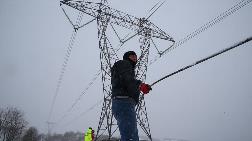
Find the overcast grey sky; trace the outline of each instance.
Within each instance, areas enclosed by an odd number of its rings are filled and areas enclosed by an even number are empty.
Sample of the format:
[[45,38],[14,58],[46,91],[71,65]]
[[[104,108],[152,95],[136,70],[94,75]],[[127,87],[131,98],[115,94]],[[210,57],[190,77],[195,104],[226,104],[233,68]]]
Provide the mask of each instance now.
[[[165,80],[154,86],[150,94],[145,97],[152,136],[161,140],[165,138],[174,138],[195,141],[252,141],[252,135],[252,87],[252,65],[251,58],[252,46],[251,42],[240,47]],[[46,122],[48,118],[51,105],[70,38],[73,32],[73,28],[62,11],[58,1],[44,0],[0,0],[0,107],[15,106],[23,110],[30,126],[36,126],[40,132],[47,132]],[[97,128],[102,105],[100,104],[87,113],[81,114],[101,100],[103,96],[100,76],[76,105],[73,110],[69,113],[58,123],[60,119],[82,93],[100,68],[96,21],[78,31],[60,89],[55,102],[51,120],[57,123],[52,131],[61,133],[70,130],[83,132],[90,126]],[[153,64],[148,69],[146,82],[151,83],[165,75],[229,46],[252,35],[252,2],[225,19],[184,44],[168,53]],[[173,0],[168,0],[150,19],[151,21],[178,41],[231,7],[240,1],[238,0],[183,0],[179,1]],[[109,0],[109,5],[114,8],[128,13],[137,17],[143,17],[147,15],[150,8],[158,2],[158,0]],[[136,38],[126,44],[125,49],[133,49],[139,52],[139,45]],[[161,50],[167,48],[166,43],[156,40]],[[151,45],[150,58],[157,54]],[[89,18],[84,15],[82,23],[85,23]],[[140,135],[144,135],[140,128]],[[113,32],[108,34],[113,37]]]

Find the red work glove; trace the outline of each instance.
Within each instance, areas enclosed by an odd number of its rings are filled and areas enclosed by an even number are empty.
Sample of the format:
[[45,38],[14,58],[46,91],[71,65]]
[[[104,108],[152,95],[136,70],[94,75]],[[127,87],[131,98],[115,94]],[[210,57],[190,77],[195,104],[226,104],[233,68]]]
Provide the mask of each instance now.
[[147,84],[143,83],[141,83],[139,87],[140,91],[144,92],[142,93],[145,94],[149,93],[150,90],[152,90],[151,86]]

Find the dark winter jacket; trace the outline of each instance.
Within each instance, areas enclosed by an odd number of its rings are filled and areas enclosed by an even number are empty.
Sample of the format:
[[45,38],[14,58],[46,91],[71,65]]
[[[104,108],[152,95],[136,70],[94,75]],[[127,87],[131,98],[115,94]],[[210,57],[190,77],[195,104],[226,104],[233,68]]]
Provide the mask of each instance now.
[[132,98],[138,103],[139,99],[140,92],[139,90],[139,86],[141,83],[141,81],[136,79],[135,78],[135,74],[134,67],[129,60],[120,60],[115,63],[111,70],[111,75],[112,93],[112,97],[119,96],[128,96]]

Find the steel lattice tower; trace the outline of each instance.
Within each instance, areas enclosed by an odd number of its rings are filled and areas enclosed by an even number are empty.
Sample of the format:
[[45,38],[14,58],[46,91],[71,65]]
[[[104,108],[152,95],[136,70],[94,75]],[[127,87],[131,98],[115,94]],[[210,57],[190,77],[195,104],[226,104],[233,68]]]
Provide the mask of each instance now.
[[[152,37],[157,38],[163,39],[169,41],[174,42],[173,38],[171,37],[152,23],[147,19],[143,18],[138,18],[128,14],[112,8],[108,6],[106,0],[102,0],[100,3],[96,3],[84,1],[79,1],[63,0],[59,4],[68,6],[78,10],[95,18],[96,18],[98,31],[98,37],[100,53],[100,57],[102,77],[104,100],[101,113],[97,130],[96,140],[99,140],[99,137],[107,131],[109,141],[118,127],[114,118],[112,114],[111,108],[112,104],[111,95],[111,78],[110,71],[112,66],[114,62],[118,60],[116,53],[113,48],[108,42],[106,34],[107,27],[111,24],[114,24],[131,30],[135,32],[141,38],[139,38],[141,54],[140,53],[139,59],[136,70],[136,78],[144,82],[146,78],[146,74],[147,70],[150,42]],[[143,95],[140,95],[139,103],[136,108],[137,114],[137,119],[138,123],[142,129],[146,134],[151,141],[152,139],[148,119],[147,112]]]

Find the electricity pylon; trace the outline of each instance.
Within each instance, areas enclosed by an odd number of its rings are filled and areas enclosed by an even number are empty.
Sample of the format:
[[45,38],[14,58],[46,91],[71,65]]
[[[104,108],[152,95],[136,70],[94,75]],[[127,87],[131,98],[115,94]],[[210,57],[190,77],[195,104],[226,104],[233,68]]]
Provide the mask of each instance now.
[[48,136],[52,135],[51,134],[51,129],[52,129],[54,124],[57,124],[55,122],[51,122],[47,121],[46,123],[48,128]]
[[[137,33],[131,37],[138,35],[140,36],[139,40],[141,53],[139,59],[136,70],[136,78],[144,82],[146,78],[146,76],[148,61],[149,51],[151,39],[152,37],[166,40],[171,42],[174,44],[175,40],[147,19],[145,18],[138,18],[121,11],[112,8],[108,6],[106,0],[102,0],[100,3],[96,3],[84,1],[63,0],[59,4],[69,6],[95,18],[96,18],[98,30],[98,38],[100,51],[100,55],[102,78],[103,90],[104,96],[104,100],[101,113],[97,130],[96,140],[99,140],[99,137],[107,131],[109,141],[117,129],[117,124],[116,124],[112,114],[111,107],[112,100],[111,99],[111,74],[110,70],[114,62],[118,60],[118,58],[115,51],[109,42],[106,33],[107,27],[112,24],[120,26],[131,30]],[[145,103],[143,95],[140,95],[139,103],[136,108],[137,114],[137,120],[139,125],[143,130],[151,141],[152,139],[148,119]]]

